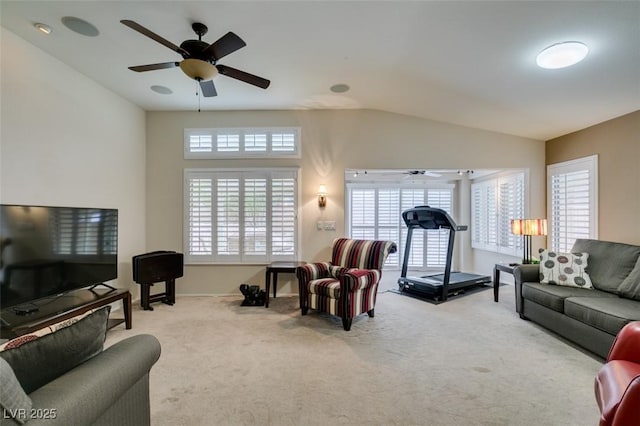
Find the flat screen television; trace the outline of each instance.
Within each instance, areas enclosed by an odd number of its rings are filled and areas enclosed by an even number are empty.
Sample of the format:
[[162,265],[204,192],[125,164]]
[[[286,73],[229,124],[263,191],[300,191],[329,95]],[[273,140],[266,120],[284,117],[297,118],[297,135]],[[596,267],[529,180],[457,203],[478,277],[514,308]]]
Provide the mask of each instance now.
[[0,209],[0,308],[18,310],[25,306],[33,306],[35,310],[39,304],[70,291],[103,283],[117,278],[118,218],[117,209],[7,205],[1,204]]

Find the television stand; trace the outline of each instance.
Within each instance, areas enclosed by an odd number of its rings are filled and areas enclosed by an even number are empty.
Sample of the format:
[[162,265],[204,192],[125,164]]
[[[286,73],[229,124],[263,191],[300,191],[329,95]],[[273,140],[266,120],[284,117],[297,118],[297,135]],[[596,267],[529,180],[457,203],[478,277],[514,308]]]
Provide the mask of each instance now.
[[11,308],[4,309],[0,313],[1,324],[0,331],[0,337],[6,339],[18,337],[81,314],[90,310],[102,307],[121,300],[123,304],[123,318],[108,318],[107,329],[112,328],[124,322],[126,329],[132,329],[131,294],[127,289],[115,289],[101,292],[92,288],[73,291],[44,302],[40,300],[38,306],[38,311],[22,315],[18,314]]

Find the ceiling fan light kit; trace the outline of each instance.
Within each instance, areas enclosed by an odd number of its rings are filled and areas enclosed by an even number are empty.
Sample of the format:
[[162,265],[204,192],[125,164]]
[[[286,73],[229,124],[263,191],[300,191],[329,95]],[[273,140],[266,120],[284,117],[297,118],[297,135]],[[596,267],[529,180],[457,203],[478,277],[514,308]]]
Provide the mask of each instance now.
[[210,80],[218,75],[218,71],[216,67],[212,64],[198,59],[186,59],[181,61],[179,66],[184,73],[189,77],[193,79],[199,81]]
[[202,41],[202,36],[208,32],[207,26],[197,22],[192,24],[192,29],[198,36],[198,40],[185,40],[178,46],[132,20],[120,20],[122,24],[144,35],[176,52],[182,56],[183,60],[179,62],[176,61],[128,67],[131,71],[140,72],[171,68],[179,66],[185,75],[199,82],[204,97],[218,96],[212,79],[221,74],[255,86],[264,89],[270,85],[270,81],[261,77],[217,63],[221,58],[247,45],[241,38],[232,32],[227,33],[212,44]]

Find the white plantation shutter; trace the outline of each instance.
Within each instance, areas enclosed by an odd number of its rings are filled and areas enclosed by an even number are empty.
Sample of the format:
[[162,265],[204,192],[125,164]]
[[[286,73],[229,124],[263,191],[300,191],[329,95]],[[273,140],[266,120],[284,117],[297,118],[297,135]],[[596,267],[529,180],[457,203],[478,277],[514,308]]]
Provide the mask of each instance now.
[[243,254],[246,256],[265,256],[267,252],[267,178],[244,178],[244,229]]
[[213,178],[193,178],[188,181],[188,226],[189,230],[188,239],[188,252],[195,256],[204,255],[211,255],[213,246],[212,241],[213,212],[212,208],[213,190]]
[[240,253],[240,178],[221,177],[216,180],[216,202],[215,206],[216,214],[216,225],[217,247],[216,254],[219,256],[229,256],[229,260],[238,260]]
[[[447,252],[449,237],[449,229],[443,229],[439,230],[426,230],[427,244],[427,264],[424,266],[443,268],[446,266]],[[427,194],[427,205],[434,208],[439,208],[451,214],[452,210],[452,190],[442,190],[430,189]]]
[[[452,188],[409,188],[398,186],[367,184],[348,184],[348,233],[351,238],[367,239],[388,240],[396,242],[399,251],[389,255],[385,263],[386,267],[399,267],[404,255],[407,233],[407,228],[402,219],[401,213],[405,210],[421,205],[426,205],[425,200],[429,201],[433,207],[443,208],[450,213],[452,208]],[[438,267],[443,266],[446,260],[446,252],[448,237],[435,230],[430,239],[423,230],[415,230],[412,237],[412,246],[409,259],[409,266],[414,269],[422,269],[433,266]]]
[[[396,188],[385,189],[381,187],[378,191],[377,222],[377,239],[384,240],[395,241],[397,245],[399,241],[398,219],[399,213],[399,207],[400,191]],[[399,260],[398,252],[388,255],[385,266],[399,266]]]
[[524,173],[519,173],[499,179],[498,200],[498,216],[497,229],[498,227],[497,242],[498,246],[502,252],[508,252],[510,249],[519,255],[522,251],[523,245],[523,238],[518,235],[514,235],[511,231],[511,219],[525,218],[524,205]]
[[272,143],[271,147],[272,151],[277,152],[295,152],[296,148],[295,143],[295,132],[279,132],[272,134]]
[[237,133],[218,133],[216,141],[216,148],[218,152],[238,152],[240,149],[240,135]]
[[276,174],[271,182],[271,252],[272,258],[295,256],[296,250],[296,211],[297,207],[296,192],[296,181],[294,176],[287,177],[287,174]]
[[244,142],[245,151],[250,152],[267,152],[267,133],[248,133],[244,135]]
[[[399,218],[399,222],[401,229],[401,241],[400,258],[404,259],[405,246],[407,239],[408,229],[401,216],[402,212],[416,206],[425,205],[425,198],[424,189],[401,189],[401,202]],[[408,264],[408,268],[422,268],[427,265],[424,264],[425,256],[425,232],[414,230],[412,234],[411,246]]]
[[354,189],[351,194],[351,213],[350,217],[351,229],[351,238],[362,239],[375,239],[375,220],[376,198],[376,190],[371,188]]
[[300,128],[292,127],[288,128],[190,128],[184,129],[184,159],[207,158],[245,158],[249,157],[268,158],[300,158]]
[[185,260],[189,263],[210,263],[267,262],[275,260],[297,260],[298,254],[297,191],[297,169],[260,169],[236,171],[216,169],[186,169],[185,175]]
[[477,182],[472,183],[471,188],[472,200],[472,221],[471,225],[472,247],[516,256],[520,256],[522,252],[522,237],[511,234],[511,219],[525,218],[525,172],[516,172]]
[[547,168],[548,195],[549,243],[551,249],[560,252],[570,252],[576,239],[581,238],[597,238],[597,156],[591,156],[582,159],[551,165]]
[[211,152],[213,148],[212,135],[208,134],[190,134],[189,137],[189,151],[197,153],[206,152]]

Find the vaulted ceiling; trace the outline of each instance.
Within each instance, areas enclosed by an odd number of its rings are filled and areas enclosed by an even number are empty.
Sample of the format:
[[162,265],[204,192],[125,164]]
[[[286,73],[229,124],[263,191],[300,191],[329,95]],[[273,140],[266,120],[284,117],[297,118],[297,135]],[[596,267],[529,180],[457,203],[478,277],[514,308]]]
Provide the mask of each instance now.
[[[129,70],[129,66],[182,60],[179,54],[119,23],[123,19],[133,20],[178,46],[185,39],[198,39],[191,28],[192,22],[203,22],[210,30],[202,39],[210,44],[231,30],[248,44],[218,62],[272,80],[266,91],[220,74],[214,80],[219,96],[199,99],[202,110],[319,109],[365,108],[382,110],[543,140],[553,138],[640,109],[640,2],[634,1],[493,1],[45,1],[0,1],[2,26],[116,93],[147,110],[193,110],[197,109],[196,84],[176,68],[137,73]],[[590,46],[589,56],[582,62],[566,69],[548,70],[537,67],[535,57],[544,47],[567,40],[578,40]],[[78,34],[62,24],[61,17],[77,17],[94,25],[100,33],[93,37]],[[53,31],[47,36],[33,28],[37,21],[49,25]],[[333,93],[329,87],[344,83],[351,88],[345,93]],[[172,94],[158,94],[150,86],[166,86]]]

